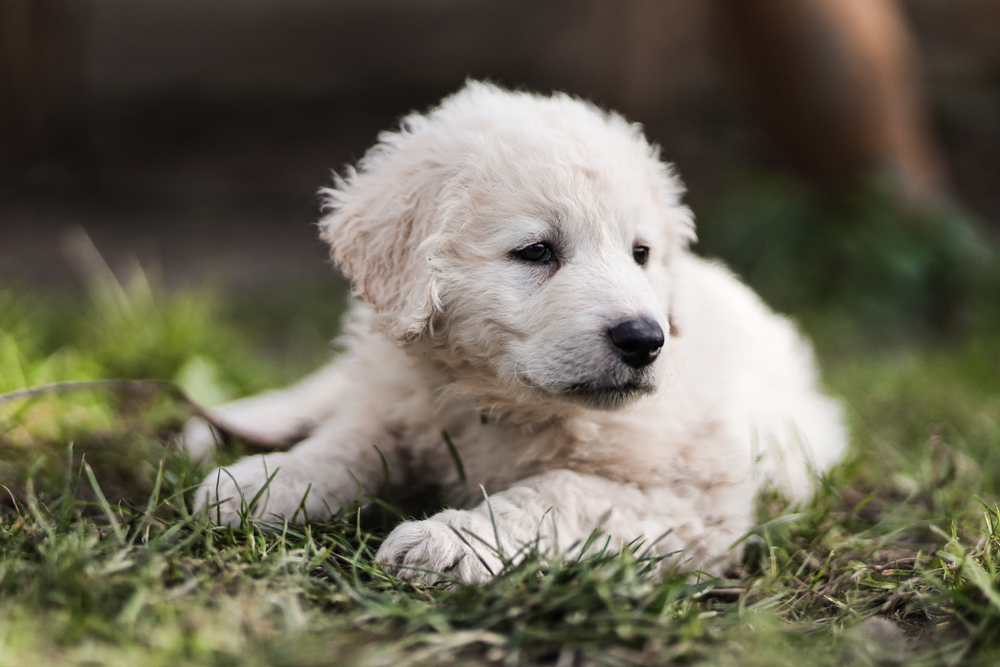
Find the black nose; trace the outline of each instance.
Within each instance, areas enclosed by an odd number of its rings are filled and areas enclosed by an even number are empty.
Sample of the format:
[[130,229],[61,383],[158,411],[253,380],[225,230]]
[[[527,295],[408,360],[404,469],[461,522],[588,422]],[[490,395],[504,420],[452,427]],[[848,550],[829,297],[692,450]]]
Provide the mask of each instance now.
[[651,364],[657,357],[664,343],[664,336],[662,328],[655,321],[645,318],[639,318],[622,321],[608,329],[608,333],[621,360],[627,365],[637,369]]

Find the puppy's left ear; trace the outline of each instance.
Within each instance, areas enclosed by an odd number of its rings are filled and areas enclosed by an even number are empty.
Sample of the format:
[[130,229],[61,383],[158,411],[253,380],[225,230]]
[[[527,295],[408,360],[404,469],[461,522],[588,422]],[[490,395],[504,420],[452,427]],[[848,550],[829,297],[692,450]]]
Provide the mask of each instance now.
[[433,262],[441,237],[437,201],[443,178],[441,165],[432,160],[406,160],[405,152],[390,144],[401,135],[386,133],[361,162],[357,170],[350,170],[344,178],[337,177],[333,188],[323,189],[329,214],[320,221],[321,237],[332,246],[332,257],[345,276],[352,281],[352,293],[371,305],[376,314],[376,327],[385,331],[397,345],[404,346],[416,341],[427,327],[437,302],[436,283]]

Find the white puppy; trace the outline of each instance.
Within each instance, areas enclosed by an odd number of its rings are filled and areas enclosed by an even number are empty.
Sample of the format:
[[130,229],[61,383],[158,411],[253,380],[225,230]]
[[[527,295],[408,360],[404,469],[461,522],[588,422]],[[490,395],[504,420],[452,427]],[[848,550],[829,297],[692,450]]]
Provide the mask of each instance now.
[[[730,547],[751,527],[756,492],[771,483],[795,499],[807,496],[814,477],[840,458],[847,439],[839,405],[819,391],[812,351],[788,321],[772,313],[722,266],[692,256],[686,248],[694,236],[690,212],[678,202],[683,188],[634,124],[565,95],[543,97],[472,82],[426,115],[409,115],[398,132],[385,132],[358,165],[326,192],[328,213],[319,227],[359,299],[348,322],[343,352],[332,365],[292,388],[230,404],[220,411],[231,422],[275,438],[307,434],[291,451],[251,457],[209,475],[197,494],[197,505],[221,523],[238,523],[241,509],[273,478],[250,511],[257,517],[325,519],[361,495],[427,477],[446,485],[457,508],[397,526],[376,556],[397,574],[435,580],[435,572],[483,583],[528,543],[563,558],[599,529],[618,543],[645,543],[683,567],[716,569],[739,553]],[[188,428],[188,447],[199,456],[212,444],[203,422]]]

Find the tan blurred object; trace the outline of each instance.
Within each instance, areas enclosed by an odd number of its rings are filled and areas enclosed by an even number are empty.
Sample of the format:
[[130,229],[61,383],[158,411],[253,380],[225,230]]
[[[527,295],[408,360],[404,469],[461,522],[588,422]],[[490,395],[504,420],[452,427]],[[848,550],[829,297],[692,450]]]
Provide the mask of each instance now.
[[927,104],[921,86],[921,59],[897,3],[887,0],[720,0],[723,30],[735,46],[759,107],[764,111],[772,134],[796,165],[822,181],[845,182],[862,173],[874,171],[891,177],[906,195],[918,199],[934,198],[942,192],[946,182],[944,163],[929,131]]
[[69,99],[72,88],[72,52],[74,41],[70,36],[73,31],[74,15],[62,0],[1,0],[0,5],[0,172],[18,172],[30,162],[62,148],[68,137],[69,118],[72,112]]

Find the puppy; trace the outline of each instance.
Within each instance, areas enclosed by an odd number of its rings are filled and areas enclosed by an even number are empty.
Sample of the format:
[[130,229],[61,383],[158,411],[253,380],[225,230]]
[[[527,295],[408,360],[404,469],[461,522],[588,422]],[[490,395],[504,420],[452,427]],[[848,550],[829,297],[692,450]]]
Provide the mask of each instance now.
[[[237,524],[247,503],[252,517],[321,520],[382,488],[428,478],[445,485],[456,508],[396,526],[376,555],[391,571],[430,582],[445,574],[470,583],[485,582],[529,544],[554,557],[570,557],[597,529],[613,540],[670,555],[662,565],[716,571],[740,554],[732,545],[752,527],[754,496],[764,484],[776,486],[792,498],[807,497],[814,479],[840,458],[847,440],[839,404],[821,393],[811,349],[789,322],[773,313],[721,265],[696,258],[686,249],[694,237],[691,213],[679,202],[683,188],[636,125],[565,95],[544,97],[471,82],[428,113],[407,116],[398,131],[383,133],[356,167],[325,191],[327,213],[319,228],[358,298],[345,328],[344,351],[333,364],[290,389],[240,401],[220,409],[225,420],[276,439],[308,434],[290,451],[250,457],[211,473],[196,494],[197,507],[222,524]],[[187,429],[187,447],[200,457],[213,445],[209,427],[196,421]]]

